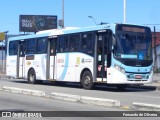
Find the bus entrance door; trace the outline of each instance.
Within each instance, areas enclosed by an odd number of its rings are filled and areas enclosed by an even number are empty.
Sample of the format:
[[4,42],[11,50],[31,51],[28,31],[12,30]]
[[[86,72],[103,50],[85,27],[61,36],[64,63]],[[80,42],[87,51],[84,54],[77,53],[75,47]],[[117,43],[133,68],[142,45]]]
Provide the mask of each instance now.
[[26,46],[26,42],[24,41],[20,41],[18,44],[17,60],[17,64],[16,67],[17,65],[16,73],[16,77],[19,78],[24,78],[25,68],[25,58]]
[[46,69],[47,75],[47,79],[55,81],[53,80],[56,80],[56,73],[55,75],[56,71],[56,48],[57,44],[56,46],[57,42],[57,37],[53,37],[55,38],[51,38],[49,39],[48,48],[48,55],[47,62],[48,60],[47,65],[47,71]]
[[105,32],[103,33],[98,33],[97,40],[97,77],[98,79],[96,80],[101,81],[106,81],[107,75],[107,33]]

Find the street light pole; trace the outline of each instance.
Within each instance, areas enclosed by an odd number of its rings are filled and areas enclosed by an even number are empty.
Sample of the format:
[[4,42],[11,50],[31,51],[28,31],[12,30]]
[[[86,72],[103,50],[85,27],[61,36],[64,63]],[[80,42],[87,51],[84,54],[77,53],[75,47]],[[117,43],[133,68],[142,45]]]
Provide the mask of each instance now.
[[97,24],[95,20],[94,17],[90,16],[87,17],[91,18],[94,22],[96,26]]
[[124,23],[126,23],[126,0],[124,0]]
[[64,0],[62,0],[62,28],[64,28]]
[[[3,58],[2,58],[3,61],[2,61],[2,65],[4,65],[2,66],[3,68],[2,69],[4,69],[2,70],[4,74],[5,73],[5,67],[6,67],[7,40],[8,40],[8,37],[7,34],[9,31],[6,31],[4,32],[5,33],[5,42],[4,41],[2,45],[4,44],[4,48],[5,48],[2,52],[3,53],[2,56]],[[3,46],[2,47],[3,48]],[[5,54],[4,53],[5,53]],[[5,55],[5,56],[4,56]]]

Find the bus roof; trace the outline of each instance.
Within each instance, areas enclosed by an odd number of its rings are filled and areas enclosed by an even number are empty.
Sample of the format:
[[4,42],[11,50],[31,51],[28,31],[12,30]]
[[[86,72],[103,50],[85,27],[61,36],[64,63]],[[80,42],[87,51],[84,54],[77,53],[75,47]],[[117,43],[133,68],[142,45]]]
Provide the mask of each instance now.
[[79,28],[67,29],[63,29],[58,32],[60,33],[58,33],[54,31],[53,31],[48,35],[51,36],[63,34],[68,34],[82,32],[93,31],[105,29],[109,29],[110,28],[110,24],[105,24],[107,25],[100,25],[87,27]]
[[[103,24],[105,25],[101,25],[86,27],[79,28],[77,27],[69,27],[62,29],[55,29],[40,31],[35,34],[31,35],[26,35],[15,37],[9,38],[9,41],[17,40],[21,40],[34,38],[45,37],[55,36],[64,34],[68,34],[80,32],[95,31],[97,30],[110,29],[114,30],[115,28],[115,25],[117,24]],[[112,31],[114,32],[116,31]]]
[[9,41],[20,40],[28,39],[32,38],[45,37],[49,35],[49,33],[42,33],[44,34],[40,34],[26,35],[14,37],[9,38]]

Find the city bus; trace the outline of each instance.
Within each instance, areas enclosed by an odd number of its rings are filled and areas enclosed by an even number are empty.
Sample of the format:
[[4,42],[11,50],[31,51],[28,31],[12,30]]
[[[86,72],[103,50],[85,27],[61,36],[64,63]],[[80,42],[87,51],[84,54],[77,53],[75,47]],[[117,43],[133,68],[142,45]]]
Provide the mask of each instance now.
[[28,83],[33,84],[46,80],[58,82],[75,82],[79,83],[85,89],[92,89],[96,83],[102,83],[110,85],[115,85],[119,89],[125,89],[129,85],[140,85],[152,82],[153,69],[152,62],[153,64],[152,51],[152,42],[151,31],[149,27],[143,26],[134,25],[126,24],[103,24],[105,25],[100,25],[81,28],[71,27],[60,29],[55,29],[37,32],[36,34],[16,37],[10,38],[7,45],[7,56],[6,71],[7,75],[17,78],[22,78],[27,79]]

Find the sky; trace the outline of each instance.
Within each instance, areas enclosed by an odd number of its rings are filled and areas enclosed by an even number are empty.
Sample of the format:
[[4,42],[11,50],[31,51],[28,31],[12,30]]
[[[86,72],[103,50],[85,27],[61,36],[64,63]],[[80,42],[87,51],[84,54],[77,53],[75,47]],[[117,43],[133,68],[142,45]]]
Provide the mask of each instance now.
[[[93,20],[87,16],[93,16],[97,24],[101,22],[112,23],[123,23],[124,19],[123,7],[124,9],[123,2],[125,0],[64,0],[65,27],[83,27],[96,25],[95,24]],[[57,15],[58,19],[62,19],[62,0],[1,0],[0,11],[0,32],[9,31],[9,34],[19,34],[19,15]],[[156,31],[160,31],[160,0],[126,0],[126,23],[133,24],[145,25],[150,26],[152,30],[154,25],[156,26]],[[154,24],[152,25],[147,25],[149,24]]]

